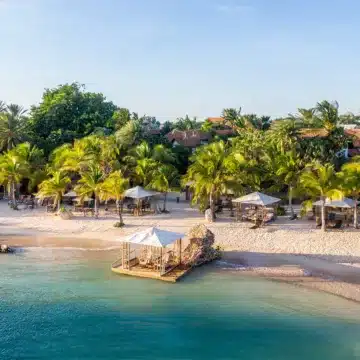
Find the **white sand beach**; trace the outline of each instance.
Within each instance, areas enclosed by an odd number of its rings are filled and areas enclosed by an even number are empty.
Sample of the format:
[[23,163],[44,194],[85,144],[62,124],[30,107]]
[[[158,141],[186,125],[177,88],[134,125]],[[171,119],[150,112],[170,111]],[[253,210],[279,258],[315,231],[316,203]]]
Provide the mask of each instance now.
[[[249,223],[238,223],[227,215],[220,215],[215,223],[206,225],[215,233],[216,245],[220,246],[224,252],[223,260],[231,263],[244,265],[247,273],[256,274],[282,281],[288,281],[330,292],[355,300],[360,301],[360,232],[350,228],[323,233],[315,227],[315,223],[305,220],[290,221],[285,217],[280,217],[277,221],[259,229],[252,230]],[[78,214],[71,220],[63,220],[59,217],[46,212],[44,208],[15,211],[9,209],[6,202],[0,202],[0,210],[1,242],[14,246],[37,246],[93,248],[105,249],[119,246],[117,239],[125,235],[153,226],[163,229],[186,233],[195,225],[205,222],[203,215],[184,201],[178,203],[169,200],[170,214],[136,217],[124,215],[125,228],[119,229],[113,226],[117,219],[116,215],[110,215],[100,212],[100,218],[96,219]]]

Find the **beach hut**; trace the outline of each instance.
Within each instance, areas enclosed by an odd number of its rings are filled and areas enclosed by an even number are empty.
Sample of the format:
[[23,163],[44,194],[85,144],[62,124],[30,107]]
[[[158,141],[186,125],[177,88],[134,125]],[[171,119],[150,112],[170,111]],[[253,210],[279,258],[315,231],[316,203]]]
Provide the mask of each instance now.
[[112,265],[112,271],[116,273],[144,277],[154,278],[169,281],[175,281],[186,272],[187,269],[181,269],[181,241],[185,234],[173,232],[153,227],[122,238],[117,239],[122,243],[121,252],[121,258]]
[[236,206],[236,220],[248,220],[255,221],[255,223],[262,223],[276,218],[276,211],[277,203],[282,200],[259,192],[254,192],[252,193],[233,200]]
[[64,194],[63,197],[64,198],[72,198],[72,199],[77,197],[77,196],[76,192],[72,190],[73,191],[70,191]]
[[143,199],[152,197],[159,194],[158,192],[150,191],[151,190],[146,190],[140,186],[137,186],[130,189],[126,190],[124,196],[130,198],[135,199],[136,201],[136,205],[134,211],[134,215],[141,215],[142,209],[141,203]]
[[[349,198],[345,197],[341,199],[335,199],[325,198],[325,218],[327,222],[333,222],[335,227],[340,227],[344,221],[348,225],[352,222],[354,215],[354,210],[356,205],[355,201]],[[321,213],[322,199],[314,203],[316,219],[317,225],[321,225]]]

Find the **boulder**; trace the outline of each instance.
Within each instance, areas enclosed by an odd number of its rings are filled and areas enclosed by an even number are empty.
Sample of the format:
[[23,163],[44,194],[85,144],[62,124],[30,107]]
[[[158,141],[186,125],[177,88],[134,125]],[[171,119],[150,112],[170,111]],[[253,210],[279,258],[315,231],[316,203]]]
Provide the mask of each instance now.
[[195,266],[199,266],[214,260],[220,258],[221,254],[219,249],[215,249],[213,246],[215,239],[214,235],[205,225],[201,224],[194,227],[189,232],[188,236],[190,243],[186,248],[183,253],[183,263],[186,265]]
[[59,209],[58,215],[64,220],[69,220],[73,218],[73,214],[70,210],[63,208],[60,211]]
[[13,249],[9,248],[8,245],[4,244],[1,244],[0,249],[0,253],[9,253],[13,252]]

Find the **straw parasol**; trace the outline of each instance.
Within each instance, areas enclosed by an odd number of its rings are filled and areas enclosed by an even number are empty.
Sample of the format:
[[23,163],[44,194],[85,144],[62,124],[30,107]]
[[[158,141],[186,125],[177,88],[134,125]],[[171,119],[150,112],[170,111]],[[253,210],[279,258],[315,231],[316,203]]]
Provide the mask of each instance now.
[[280,201],[281,201],[281,199],[270,196],[267,195],[259,192],[253,192],[253,193],[243,196],[234,200],[233,201],[233,202],[238,203],[249,204],[247,205],[263,206],[263,207],[274,204]]
[[125,197],[127,197],[137,199],[143,199],[141,198],[151,197],[156,195],[159,193],[152,191],[146,190],[140,186],[136,186],[136,187],[126,190],[125,195],[124,193]]

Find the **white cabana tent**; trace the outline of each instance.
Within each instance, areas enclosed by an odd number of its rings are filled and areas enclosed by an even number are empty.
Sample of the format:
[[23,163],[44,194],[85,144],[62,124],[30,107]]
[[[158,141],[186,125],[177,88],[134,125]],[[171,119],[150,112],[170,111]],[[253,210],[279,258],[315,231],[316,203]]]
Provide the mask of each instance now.
[[152,191],[146,190],[143,188],[139,186],[136,186],[136,187],[126,190],[124,195],[127,197],[136,199],[140,199],[157,195],[159,193]]
[[[145,268],[150,268],[159,271],[161,276],[167,273],[176,267],[181,264],[181,240],[184,236],[184,234],[158,229],[153,227],[125,237],[116,239],[122,243],[122,258],[116,262],[121,265],[122,269],[131,270],[132,266],[136,270],[139,266]],[[173,256],[177,252],[177,262],[170,265],[170,256]],[[175,250],[166,249],[166,247],[175,244]],[[134,245],[132,250],[131,245]]]
[[67,197],[72,198],[78,197],[77,196],[76,192],[72,190],[73,191],[70,191],[64,194],[63,197]]
[[261,206],[266,206],[274,204],[280,201],[281,201],[281,199],[270,196],[267,195],[259,192],[253,192],[253,193],[243,196],[232,201],[236,203],[241,203],[250,205]]
[[181,233],[178,233],[165,230],[161,230],[154,227],[152,227],[145,230],[128,236],[124,238],[120,238],[119,241],[126,242],[134,244],[151,246],[158,247],[165,247],[172,244],[177,240],[182,239],[185,235]]
[[[329,198],[328,197],[325,201],[325,207],[344,208],[354,208],[355,206],[355,201],[349,198],[345,198],[347,197],[344,198],[340,200],[333,200]],[[317,206],[322,206],[322,201],[320,200],[318,201],[317,201],[312,205]]]
[[[255,221],[255,226],[258,227],[262,223],[269,221],[276,218],[276,204],[282,200],[259,192],[255,192],[250,194],[243,196],[232,201],[236,204],[236,220],[248,220]],[[274,210],[269,211],[266,207],[273,205]]]

